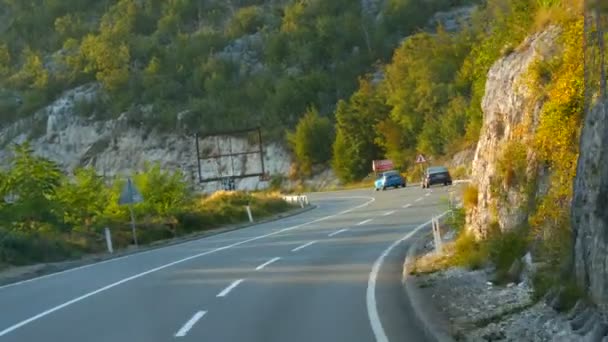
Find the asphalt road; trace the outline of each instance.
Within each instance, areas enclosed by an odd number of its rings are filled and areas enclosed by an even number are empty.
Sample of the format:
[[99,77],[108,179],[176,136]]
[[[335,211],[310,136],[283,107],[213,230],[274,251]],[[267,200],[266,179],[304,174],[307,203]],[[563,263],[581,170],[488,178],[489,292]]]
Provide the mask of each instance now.
[[118,342],[123,341],[251,341],[255,342],[314,341],[425,341],[422,332],[415,324],[409,304],[403,298],[400,282],[401,265],[413,232],[431,228],[422,226],[432,217],[445,211],[448,188],[438,187],[427,190],[412,187],[381,192],[364,190],[311,194],[309,198],[318,208],[298,216],[160,249],[154,250],[0,288],[0,341]]

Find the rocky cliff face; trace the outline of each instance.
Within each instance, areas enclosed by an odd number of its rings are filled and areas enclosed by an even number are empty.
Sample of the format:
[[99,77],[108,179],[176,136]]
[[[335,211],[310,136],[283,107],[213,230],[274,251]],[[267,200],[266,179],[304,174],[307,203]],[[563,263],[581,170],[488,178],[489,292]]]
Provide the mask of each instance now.
[[[86,85],[67,92],[51,105],[35,114],[32,118],[21,120],[5,128],[0,130],[0,165],[8,156],[8,145],[30,140],[35,153],[57,162],[67,170],[87,166],[95,168],[99,174],[109,177],[116,176],[127,176],[144,168],[146,162],[154,163],[158,161],[165,170],[181,170],[194,185],[198,180],[198,170],[195,137],[186,135],[176,128],[175,133],[163,133],[134,127],[128,124],[127,114],[121,115],[117,120],[97,121],[77,115],[75,105],[79,101],[94,98],[98,91],[97,85]],[[232,161],[226,158],[202,163],[203,177],[214,177],[220,175],[238,174],[261,171],[261,161],[258,155],[252,154],[236,158]],[[271,174],[287,174],[291,163],[288,152],[279,144],[266,144],[264,162],[266,171]],[[257,146],[246,139],[220,137],[201,142],[201,150],[211,153],[234,151],[250,151]],[[237,181],[237,189],[253,189],[265,187],[267,182],[261,182],[256,177]],[[218,183],[210,183],[201,190],[217,190]]]
[[[472,181],[478,190],[477,206],[467,212],[467,224],[470,230],[478,236],[484,236],[493,223],[497,223],[503,231],[513,229],[527,220],[527,209],[520,204],[526,202],[521,189],[505,184],[500,169],[501,160],[508,159],[508,146],[514,142],[522,142],[534,132],[542,106],[542,99],[537,99],[527,85],[527,77],[530,66],[537,60],[547,60],[556,54],[558,49],[557,38],[561,31],[557,28],[553,27],[528,38],[514,51],[497,61],[490,70],[487,78],[485,95],[482,104],[484,120],[472,167]],[[529,165],[525,171],[530,176],[542,175],[544,171]],[[532,151],[526,150],[526,159],[530,159]],[[497,205],[500,197],[501,205]]]
[[577,278],[581,287],[587,289],[590,296],[596,303],[608,310],[608,245],[608,104],[608,100],[595,106],[587,115],[582,132],[579,158],[572,205],[572,225],[575,242],[575,270]]

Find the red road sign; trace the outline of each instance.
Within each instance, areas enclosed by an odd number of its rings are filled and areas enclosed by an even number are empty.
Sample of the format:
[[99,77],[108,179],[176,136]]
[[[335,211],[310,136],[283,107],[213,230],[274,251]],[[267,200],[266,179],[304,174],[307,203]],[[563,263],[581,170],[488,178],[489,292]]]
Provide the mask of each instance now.
[[379,172],[388,171],[394,169],[394,165],[392,161],[393,160],[374,160],[372,164],[373,171],[375,172]]

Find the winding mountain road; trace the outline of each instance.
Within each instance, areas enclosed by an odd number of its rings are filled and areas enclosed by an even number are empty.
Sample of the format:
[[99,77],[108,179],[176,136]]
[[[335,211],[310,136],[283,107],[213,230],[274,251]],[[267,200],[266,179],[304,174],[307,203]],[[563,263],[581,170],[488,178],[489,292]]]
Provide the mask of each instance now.
[[424,190],[416,187],[380,192],[361,190],[310,194],[308,199],[319,208],[297,216],[180,244],[131,255],[0,288],[0,341],[124,342],[185,341],[250,341],[254,342],[343,341],[424,341],[424,335],[416,324],[408,302],[403,297],[400,281],[402,264],[407,246],[414,232],[429,228],[424,224],[446,209],[447,188],[439,187]]

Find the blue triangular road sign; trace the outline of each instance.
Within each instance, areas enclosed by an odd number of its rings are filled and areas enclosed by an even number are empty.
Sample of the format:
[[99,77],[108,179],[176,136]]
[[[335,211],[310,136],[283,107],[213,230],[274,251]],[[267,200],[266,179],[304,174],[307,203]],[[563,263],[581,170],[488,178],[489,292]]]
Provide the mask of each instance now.
[[135,204],[143,202],[143,197],[131,180],[130,177],[122,190],[119,200],[119,205]]

